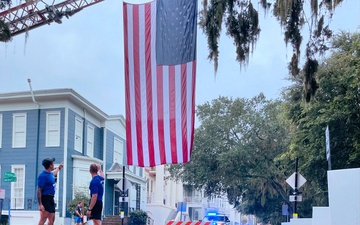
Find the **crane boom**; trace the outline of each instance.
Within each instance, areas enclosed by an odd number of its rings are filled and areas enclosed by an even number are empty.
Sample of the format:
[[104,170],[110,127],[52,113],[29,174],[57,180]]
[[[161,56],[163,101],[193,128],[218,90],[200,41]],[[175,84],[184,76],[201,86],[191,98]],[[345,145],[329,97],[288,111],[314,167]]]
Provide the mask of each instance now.
[[94,4],[104,1],[102,0],[67,0],[57,4],[53,5],[48,5],[42,1],[38,0],[29,0],[22,4],[6,10],[1,12],[0,13],[0,20],[7,24],[11,34],[11,36],[14,36],[36,28],[40,26],[54,22],[58,23],[62,23],[61,19],[64,16],[68,18],[83,9]]

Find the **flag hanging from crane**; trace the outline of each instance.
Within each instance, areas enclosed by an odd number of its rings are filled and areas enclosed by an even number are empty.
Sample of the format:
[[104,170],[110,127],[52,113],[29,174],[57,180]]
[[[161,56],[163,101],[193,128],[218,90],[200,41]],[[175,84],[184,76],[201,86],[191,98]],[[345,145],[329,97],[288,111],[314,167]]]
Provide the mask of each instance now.
[[124,28],[125,78],[126,124],[126,134],[127,164],[143,167],[147,167],[164,164],[176,164],[189,162],[192,149],[194,134],[195,102],[196,49],[197,5],[197,0],[157,0],[148,3],[136,5],[136,4],[123,3]]

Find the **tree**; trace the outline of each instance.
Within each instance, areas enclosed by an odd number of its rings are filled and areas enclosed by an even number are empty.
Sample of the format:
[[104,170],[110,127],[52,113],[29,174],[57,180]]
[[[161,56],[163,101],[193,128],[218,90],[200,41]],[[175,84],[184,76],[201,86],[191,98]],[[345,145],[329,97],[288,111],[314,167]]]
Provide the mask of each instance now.
[[[0,41],[2,42],[6,42],[10,40],[11,39],[11,35],[10,30],[7,23],[0,19]],[[11,5],[11,0],[0,0],[0,10],[2,10]]]
[[327,164],[325,150],[325,129],[328,124],[330,132],[331,155],[332,169],[342,169],[360,167],[360,143],[359,139],[360,133],[360,61],[360,37],[359,33],[350,34],[343,32],[333,38],[331,48],[332,54],[320,64],[316,75],[319,80],[320,88],[309,104],[303,102],[299,93],[300,85],[296,84],[288,88],[284,95],[287,115],[297,129],[293,140],[291,146],[286,154],[299,157],[299,169],[303,175],[308,181],[304,186],[304,198],[307,201],[298,205],[305,211],[311,210],[311,205],[328,206],[327,173]]
[[281,205],[285,203],[289,204],[285,181],[287,168],[280,158],[288,145],[290,131],[282,118],[281,107],[282,103],[278,101],[269,101],[261,94],[251,99],[231,99],[223,97],[212,101],[212,104],[208,103],[198,106],[197,115],[202,124],[196,129],[194,145],[190,163],[179,165],[171,165],[169,169],[172,178],[180,180],[188,187],[198,189],[203,189],[208,196],[214,196],[226,193],[230,203],[246,214],[254,214],[266,221],[271,217],[272,220],[280,222],[282,218],[281,213]]
[[[332,32],[327,24],[327,19],[330,20],[334,9],[344,0],[313,0],[309,1],[299,0],[261,0],[260,4],[267,13],[270,9],[285,31],[284,38],[286,45],[290,44],[293,50],[293,54],[288,67],[295,80],[301,80],[303,84],[304,95],[307,101],[314,95],[319,86],[315,76],[318,66],[317,56],[323,54],[328,48],[326,41],[332,36]],[[241,66],[245,66],[248,62],[249,56],[252,52],[261,32],[259,24],[259,19],[258,12],[253,5],[253,1],[249,0],[209,0],[203,0],[203,7],[200,13],[200,25],[208,39],[209,59],[214,61],[215,71],[217,70],[219,53],[218,47],[218,43],[223,24],[225,25],[227,35],[232,38],[236,47],[237,60]],[[301,44],[304,36],[301,30],[305,24],[309,26],[310,36],[304,54],[306,58],[302,72],[300,74],[299,64],[301,56],[300,51]],[[311,13],[310,17],[306,17],[306,11]]]
[[75,214],[76,207],[79,201],[80,202],[84,202],[84,206],[83,211],[86,212],[88,208],[90,200],[89,194],[83,192],[78,190],[76,190],[74,194],[74,199],[73,199],[69,202],[67,206],[67,210],[73,215]]

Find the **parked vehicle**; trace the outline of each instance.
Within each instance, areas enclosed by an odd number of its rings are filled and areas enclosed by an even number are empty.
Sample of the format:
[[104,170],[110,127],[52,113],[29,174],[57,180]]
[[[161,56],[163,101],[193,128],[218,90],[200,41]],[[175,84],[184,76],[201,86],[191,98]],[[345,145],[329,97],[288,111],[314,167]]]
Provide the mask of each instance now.
[[230,225],[230,221],[228,217],[224,214],[219,213],[215,212],[209,212],[211,213],[207,213],[205,217],[203,218],[202,222],[212,222],[211,225]]

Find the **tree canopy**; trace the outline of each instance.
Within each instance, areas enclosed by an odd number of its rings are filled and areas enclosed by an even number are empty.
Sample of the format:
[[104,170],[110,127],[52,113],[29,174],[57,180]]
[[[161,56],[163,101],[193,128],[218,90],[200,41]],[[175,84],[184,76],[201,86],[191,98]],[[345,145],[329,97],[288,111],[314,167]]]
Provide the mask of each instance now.
[[281,210],[272,210],[280,207],[284,203],[289,204],[285,183],[286,177],[285,168],[277,159],[286,149],[290,140],[288,134],[291,130],[284,123],[281,112],[281,102],[268,100],[261,94],[251,99],[233,99],[222,97],[212,101],[212,104],[208,103],[198,106],[197,115],[202,124],[196,129],[194,146],[191,161],[184,165],[172,165],[169,170],[173,177],[181,180],[188,186],[199,189],[204,189],[207,196],[215,196],[225,192],[229,200],[238,210],[248,214],[254,214],[265,221],[271,217],[274,220],[281,221]]
[[[4,21],[0,19],[0,41],[2,42],[6,42],[10,40],[11,38],[11,33],[7,23]],[[0,10],[2,10],[11,5],[11,0],[0,0]]]
[[331,55],[320,64],[316,75],[319,80],[320,88],[309,103],[303,101],[301,94],[302,85],[298,83],[293,84],[285,89],[281,100],[267,100],[262,94],[250,99],[240,98],[234,99],[222,97],[198,106],[196,113],[201,124],[196,130],[192,157],[189,163],[178,165],[171,165],[169,169],[172,179],[181,180],[187,187],[195,189],[203,189],[208,196],[226,194],[230,202],[240,211],[246,214],[254,214],[263,221],[271,220],[273,224],[280,224],[283,219],[281,215],[281,205],[286,204],[292,206],[288,199],[292,191],[285,181],[294,171],[294,159],[299,158],[299,172],[308,180],[300,190],[303,196],[303,201],[298,204],[298,212],[301,217],[311,217],[313,206],[328,206],[327,172],[328,168],[325,151],[325,129],[329,125],[330,134],[331,156],[332,169],[360,168],[360,92],[360,33],[353,34],[342,32],[334,37],[330,45]]
[[[334,9],[344,0],[312,0],[308,1],[300,0],[261,0],[260,3],[265,12],[271,11],[279,22],[280,26],[284,28],[284,40],[286,45],[290,44],[293,50],[293,54],[288,66],[290,74],[292,74],[295,80],[301,80],[303,84],[303,91],[305,99],[309,101],[319,87],[319,85],[315,76],[318,66],[317,56],[322,55],[328,49],[327,40],[332,37],[332,32],[329,25]],[[237,59],[241,66],[246,66],[248,62],[249,56],[252,52],[261,32],[259,20],[259,13],[251,0],[203,0],[203,7],[200,13],[200,25],[207,38],[209,53],[208,58],[214,61],[215,70],[217,70],[219,54],[219,40],[223,26],[225,24],[226,34],[233,39],[236,49]],[[305,52],[301,56],[301,45],[304,38],[308,39]],[[306,59],[302,70],[300,70],[300,60],[303,56]],[[305,24],[310,29],[301,30]],[[306,33],[310,30],[310,34]]]

